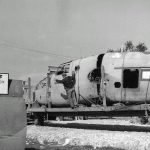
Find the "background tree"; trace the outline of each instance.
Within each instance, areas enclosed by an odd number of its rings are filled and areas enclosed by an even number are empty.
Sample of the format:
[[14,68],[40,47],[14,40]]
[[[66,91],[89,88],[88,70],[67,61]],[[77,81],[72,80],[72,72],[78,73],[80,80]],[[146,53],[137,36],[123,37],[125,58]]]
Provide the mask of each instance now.
[[130,51],[134,51],[134,46],[132,42],[133,41],[128,41],[125,43],[125,47],[123,51],[125,52]]
[[121,48],[116,50],[110,49],[109,50],[108,48],[107,53],[120,52],[121,52]]
[[107,53],[115,52],[113,49],[109,49],[108,48]]
[[136,51],[140,52],[144,52],[148,49],[147,48],[144,43],[139,43],[136,47]]
[[141,43],[141,42],[136,46],[133,45],[132,41],[127,41],[124,45],[123,51],[121,48],[116,50],[110,49],[107,50],[108,53],[115,52],[144,52],[148,49],[147,48],[144,43]]

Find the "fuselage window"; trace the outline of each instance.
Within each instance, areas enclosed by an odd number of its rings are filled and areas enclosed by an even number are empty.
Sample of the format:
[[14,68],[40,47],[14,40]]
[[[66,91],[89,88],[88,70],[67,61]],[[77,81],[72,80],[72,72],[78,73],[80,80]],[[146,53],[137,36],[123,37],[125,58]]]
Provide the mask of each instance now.
[[142,80],[150,80],[150,70],[142,70]]
[[139,76],[139,70],[137,69],[124,69],[123,72],[123,88],[138,88]]

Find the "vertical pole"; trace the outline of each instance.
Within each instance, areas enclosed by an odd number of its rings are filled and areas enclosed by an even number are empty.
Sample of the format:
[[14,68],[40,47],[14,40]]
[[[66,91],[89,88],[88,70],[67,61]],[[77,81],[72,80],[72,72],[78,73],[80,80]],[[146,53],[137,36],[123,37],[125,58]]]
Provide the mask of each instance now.
[[[97,85],[97,91],[99,98],[98,100],[101,102],[102,101],[101,96],[101,88],[102,88],[101,84],[102,80],[102,75],[100,79],[99,78],[99,83]],[[102,74],[102,73],[101,72],[101,74]]]
[[78,64],[79,67],[77,71],[78,71],[78,95],[77,104],[79,104],[80,100],[80,89],[79,85],[80,81],[79,76],[80,78],[80,70],[79,72],[80,68],[81,61],[82,57],[79,61],[79,66]]
[[106,107],[107,106],[106,101],[106,91],[105,90],[107,89],[104,89],[103,102],[103,106]]
[[33,102],[35,102],[35,91],[33,91]]
[[29,76],[28,81],[28,101],[29,99],[28,104],[28,108],[30,108],[31,98],[31,78]]
[[46,91],[46,99],[48,106],[48,108],[51,108],[51,97],[50,93],[51,95],[50,90],[50,75],[51,74],[47,73],[47,78]]
[[106,87],[105,74],[105,70],[103,65],[101,68],[101,72],[102,76],[101,81],[102,95],[102,99],[103,105],[105,108],[107,106],[106,99]]

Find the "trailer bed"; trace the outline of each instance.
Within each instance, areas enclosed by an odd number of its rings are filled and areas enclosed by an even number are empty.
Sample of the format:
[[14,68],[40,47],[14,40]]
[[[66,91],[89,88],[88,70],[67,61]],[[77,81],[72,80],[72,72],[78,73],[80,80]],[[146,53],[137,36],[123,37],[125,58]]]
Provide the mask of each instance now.
[[32,107],[27,109],[27,113],[47,113],[53,116],[58,115],[69,116],[67,115],[77,116],[75,115],[82,116],[144,116],[146,111],[147,111],[148,115],[150,114],[150,104],[142,104],[140,105],[122,106],[101,106],[85,107],[78,107],[73,109],[71,108],[42,108],[44,107],[36,108]]

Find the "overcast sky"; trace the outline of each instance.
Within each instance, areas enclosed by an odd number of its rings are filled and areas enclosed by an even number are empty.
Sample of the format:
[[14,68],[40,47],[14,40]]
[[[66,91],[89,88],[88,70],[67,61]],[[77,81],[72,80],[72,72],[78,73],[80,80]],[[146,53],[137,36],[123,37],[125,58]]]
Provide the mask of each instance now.
[[47,72],[48,65],[53,65],[55,66],[63,62],[76,58],[102,53],[106,51],[110,48],[115,49],[120,48],[126,40],[131,40],[135,45],[139,42],[144,42],[149,49],[150,47],[150,0],[75,0],[0,0],[0,72],[5,72],[10,73],[10,77],[16,79],[24,79],[30,76],[36,78],[43,75]]

